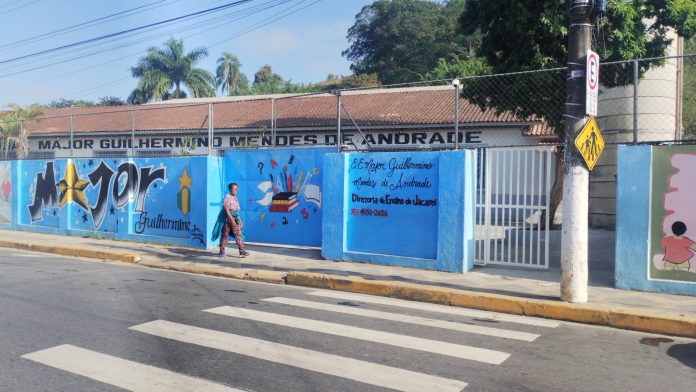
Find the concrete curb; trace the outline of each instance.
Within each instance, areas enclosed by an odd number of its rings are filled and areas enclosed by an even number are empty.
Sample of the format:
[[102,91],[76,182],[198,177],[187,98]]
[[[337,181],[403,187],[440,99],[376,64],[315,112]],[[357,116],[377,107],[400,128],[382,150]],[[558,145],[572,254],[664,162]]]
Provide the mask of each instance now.
[[287,273],[283,271],[273,271],[235,268],[223,266],[201,264],[186,262],[154,262],[142,261],[137,264],[145,267],[200,274],[222,277],[244,280],[278,284],[286,284],[286,279]]
[[117,252],[107,251],[95,248],[56,245],[42,244],[38,244],[26,241],[10,240],[0,239],[0,247],[42,252],[70,256],[98,259],[112,261],[117,261],[131,263],[138,263],[141,259],[140,255]]
[[286,279],[288,285],[327,289],[374,295],[483,310],[605,326],[651,333],[687,337],[692,338],[696,337],[696,318],[666,313],[659,313],[589,304],[574,304],[561,302],[531,299],[501,295],[389,281],[367,280],[357,277],[347,277],[301,272],[289,272]]
[[574,304],[557,301],[540,300],[487,293],[389,281],[369,280],[358,277],[350,277],[293,271],[289,272],[234,268],[226,266],[179,261],[157,262],[142,260],[139,255],[105,251],[86,247],[35,244],[30,242],[0,239],[0,247],[11,248],[89,258],[132,263],[146,267],[261,282],[317,288],[359,293],[497,312],[545,318],[660,334],[696,338],[696,317],[587,304]]

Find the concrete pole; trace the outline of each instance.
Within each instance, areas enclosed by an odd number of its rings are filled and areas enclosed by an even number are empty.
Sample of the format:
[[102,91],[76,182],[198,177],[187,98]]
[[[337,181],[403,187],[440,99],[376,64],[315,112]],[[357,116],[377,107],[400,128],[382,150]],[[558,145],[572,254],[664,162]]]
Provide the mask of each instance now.
[[589,172],[574,145],[574,139],[586,121],[585,112],[585,82],[586,54],[591,45],[591,28],[592,2],[588,0],[573,0],[568,2],[569,28],[567,95],[565,111],[565,165],[564,176],[562,241],[561,264],[562,274],[560,283],[562,300],[575,303],[586,303],[588,298],[588,211]]
[[276,123],[276,115],[275,111],[276,109],[275,98],[271,98],[271,139],[272,139],[271,143],[272,147],[275,147],[275,143]]

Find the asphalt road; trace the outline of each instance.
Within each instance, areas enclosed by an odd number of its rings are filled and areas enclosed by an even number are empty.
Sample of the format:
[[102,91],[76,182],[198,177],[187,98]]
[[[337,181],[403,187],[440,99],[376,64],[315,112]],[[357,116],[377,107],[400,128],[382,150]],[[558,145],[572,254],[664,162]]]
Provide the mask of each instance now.
[[428,391],[637,391],[696,391],[696,340],[674,338],[546,320],[463,310],[449,307],[336,292],[241,281],[82,260],[0,248],[0,391],[199,391],[376,391],[399,390]]

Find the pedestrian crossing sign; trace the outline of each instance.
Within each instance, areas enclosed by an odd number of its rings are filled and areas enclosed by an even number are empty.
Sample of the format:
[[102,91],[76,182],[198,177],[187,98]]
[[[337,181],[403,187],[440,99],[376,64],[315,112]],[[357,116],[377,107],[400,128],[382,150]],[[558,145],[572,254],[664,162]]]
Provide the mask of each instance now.
[[591,116],[575,139],[575,145],[578,150],[584,159],[589,170],[592,171],[600,156],[605,144],[595,120],[594,117]]

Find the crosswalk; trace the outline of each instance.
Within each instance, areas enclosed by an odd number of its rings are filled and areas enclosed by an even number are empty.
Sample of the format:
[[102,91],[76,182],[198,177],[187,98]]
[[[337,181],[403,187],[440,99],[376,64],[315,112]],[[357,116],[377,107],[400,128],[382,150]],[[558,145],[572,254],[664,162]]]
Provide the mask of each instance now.
[[[223,331],[166,320],[156,320],[131,326],[129,330],[161,341],[163,345],[186,344],[286,366],[330,377],[336,377],[374,387],[400,391],[460,391],[468,385],[464,371],[456,377],[445,377],[328,352],[324,347],[319,350],[252,337],[245,333],[234,333],[240,322],[305,333],[317,337],[346,339],[379,347],[407,350],[424,359],[439,356],[482,366],[502,366],[514,354],[490,348],[445,341],[439,337],[434,339],[364,327],[365,322],[388,323],[397,331],[401,328],[421,327],[437,336],[441,333],[460,333],[463,341],[471,337],[480,344],[482,338],[498,342],[526,345],[535,344],[545,331],[560,326],[554,321],[357,294],[332,291],[311,291],[303,294],[303,298],[276,297],[260,298],[263,305],[255,308],[227,305],[201,310],[201,317],[210,317],[226,326]],[[192,376],[73,345],[65,344],[26,354],[21,358],[130,391],[227,391],[234,392],[248,389]],[[505,328],[479,325],[475,322],[501,323]],[[352,320],[364,326],[351,325],[344,320]],[[509,324],[528,331],[519,331]],[[329,318],[332,322],[319,320]]]

